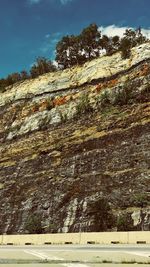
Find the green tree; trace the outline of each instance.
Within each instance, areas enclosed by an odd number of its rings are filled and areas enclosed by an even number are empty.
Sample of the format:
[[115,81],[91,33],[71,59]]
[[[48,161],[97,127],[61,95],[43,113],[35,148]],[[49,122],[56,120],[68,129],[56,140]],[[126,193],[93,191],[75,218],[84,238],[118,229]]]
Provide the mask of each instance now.
[[0,91],[1,93],[4,92],[7,85],[6,80],[4,79],[0,79]]
[[96,57],[99,56],[100,50],[100,45],[99,41],[101,35],[96,24],[91,24],[81,32],[81,34],[76,36],[74,35],[68,36],[68,35],[63,37],[58,43],[56,47],[56,60],[61,67],[65,69],[66,68],[73,66],[77,64],[81,64],[88,60]]
[[21,81],[21,78],[20,73],[14,72],[16,73],[13,73],[7,76],[6,81],[6,85],[8,86],[13,84],[19,81]]
[[23,70],[23,72],[22,70],[20,74],[21,78],[22,82],[23,81],[27,79],[29,79],[29,73],[28,75],[27,71]]
[[126,29],[126,31],[125,31],[123,39],[128,40],[128,41],[130,44],[130,48],[131,48],[137,45],[136,35],[136,31],[131,29]]
[[65,36],[57,43],[56,50],[56,58],[55,58],[58,63],[59,66],[63,66],[63,68],[67,68],[68,66],[68,56],[67,51],[69,44],[69,36]]
[[121,40],[120,49],[122,53],[122,57],[123,59],[131,57],[130,56],[131,52],[131,48],[136,47],[134,46],[139,45],[147,41],[146,37],[144,36],[143,35],[140,26],[139,28],[135,30],[131,29],[126,29],[126,30],[122,39]]
[[130,57],[131,53],[131,48],[132,46],[130,40],[126,38],[122,38],[120,46],[120,48],[122,59],[126,59]]
[[81,49],[84,50],[85,54],[87,59],[91,59],[99,56],[100,52],[100,48],[101,48],[100,44],[100,40],[101,34],[99,30],[98,31],[98,26],[95,24],[90,24],[87,28],[83,29],[83,30],[80,36],[81,38]]
[[100,38],[99,43],[101,48],[106,50],[106,54],[109,54],[110,46],[110,39],[107,35],[103,35],[101,39]]
[[120,37],[116,35],[117,36],[113,36],[111,39],[111,40],[113,51],[114,52],[118,51],[120,47]]
[[140,44],[138,45],[145,43],[147,41],[148,41],[146,37],[144,35],[143,37],[142,31],[140,26],[136,31],[136,36],[137,44]]
[[80,52],[80,36],[76,36],[73,35],[69,36],[64,36],[61,41],[59,41],[56,47],[56,61],[57,61],[59,66],[63,67],[64,69],[75,65],[81,63],[81,62],[83,58],[81,53]]
[[53,65],[51,61],[43,57],[38,57],[36,60],[35,64],[32,67],[30,71],[31,77],[34,78],[38,77],[40,75],[47,73],[56,71],[56,67]]
[[99,41],[101,48],[106,50],[106,55],[111,55],[117,51],[118,51],[118,50],[120,47],[120,40],[119,36],[108,37],[107,35],[103,35]]

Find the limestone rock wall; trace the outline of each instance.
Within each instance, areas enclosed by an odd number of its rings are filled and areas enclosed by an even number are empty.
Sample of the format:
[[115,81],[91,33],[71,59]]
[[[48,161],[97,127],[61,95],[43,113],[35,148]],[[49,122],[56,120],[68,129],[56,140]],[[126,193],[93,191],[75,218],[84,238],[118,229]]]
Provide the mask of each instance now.
[[[123,61],[119,53],[109,57],[105,56],[87,63],[82,67],[77,67],[57,73],[44,75],[36,79],[17,84],[0,95],[0,208],[0,231],[6,233],[13,233],[24,232],[27,219],[30,215],[37,214],[41,217],[43,232],[70,232],[104,230],[117,230],[129,223],[132,230],[149,230],[150,224],[150,120],[149,92],[150,72],[150,44],[147,43],[133,49],[131,58]],[[116,104],[116,92],[126,84],[130,85],[130,92],[134,91],[134,95],[128,103]],[[99,106],[99,99],[106,91],[109,95],[111,104],[103,108]],[[108,214],[104,214],[100,206],[99,199],[107,200],[109,207]],[[86,93],[88,100],[85,105],[83,97]],[[100,219],[106,216],[106,222]]]

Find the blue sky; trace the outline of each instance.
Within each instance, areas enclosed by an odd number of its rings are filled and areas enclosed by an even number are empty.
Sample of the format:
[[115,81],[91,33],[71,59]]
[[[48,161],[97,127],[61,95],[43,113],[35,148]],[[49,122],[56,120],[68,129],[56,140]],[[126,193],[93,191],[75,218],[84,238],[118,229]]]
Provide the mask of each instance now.
[[145,29],[149,29],[148,33],[150,33],[150,21],[149,17],[150,7],[150,0],[71,0],[0,0],[0,26],[1,30],[0,47],[0,77],[4,77],[10,73],[26,69],[28,70],[38,56],[44,56],[53,59],[54,55],[55,45],[62,36],[68,34],[77,34],[85,27],[94,22],[105,32],[110,33],[113,31],[116,33],[122,31],[126,26],[131,27],[136,27],[140,26]]

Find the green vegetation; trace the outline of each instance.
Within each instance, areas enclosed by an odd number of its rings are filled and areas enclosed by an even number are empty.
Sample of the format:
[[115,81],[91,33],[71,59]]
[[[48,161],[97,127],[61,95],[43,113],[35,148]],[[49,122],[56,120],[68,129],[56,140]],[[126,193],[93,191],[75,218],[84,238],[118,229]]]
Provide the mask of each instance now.
[[110,105],[111,105],[110,94],[108,90],[107,89],[105,90],[97,97],[96,101],[96,105],[98,109],[98,110],[102,111],[103,110]]
[[149,101],[150,97],[150,84],[148,81],[148,84],[144,87],[146,88],[142,88],[144,89],[136,96],[136,100],[139,102],[144,102]]
[[113,261],[111,260],[101,260],[103,261],[99,263],[113,263]]
[[83,30],[80,34],[76,36],[72,35],[63,37],[58,43],[56,47],[56,60],[58,63],[58,65],[65,69],[73,66],[78,64],[82,64],[87,61],[100,56],[103,49],[105,49],[107,55],[111,55],[117,51],[121,51],[122,55],[122,59],[126,59],[126,58],[130,57],[131,48],[141,44],[147,41],[146,37],[144,37],[141,31],[141,27],[136,30],[128,29],[127,28],[122,39],[118,36],[109,37],[105,35],[102,36],[100,31],[98,30],[98,26],[95,24],[90,24],[87,28],[83,29]]
[[36,61],[32,67],[31,66],[30,74],[29,74],[24,70],[20,72],[22,73],[13,73],[9,75],[4,79],[0,79],[0,92],[4,92],[6,87],[10,86],[18,82],[22,82],[26,80],[31,78],[35,78],[39,76],[40,75],[50,72],[52,72],[56,71],[56,67],[53,65],[51,61],[43,57],[38,57],[36,60]]
[[138,262],[135,260],[124,260],[120,263],[125,264],[136,264]]
[[[144,37],[139,27],[137,30],[130,29],[126,29],[126,30],[122,39],[118,36],[109,37],[101,34],[96,24],[90,24],[89,26],[83,29],[79,35],[70,35],[65,36],[57,43],[56,48],[56,57],[55,59],[58,65],[61,69],[69,68],[75,65],[84,63],[100,56],[102,51],[105,50],[107,55],[111,55],[117,51],[121,51],[122,59],[125,59],[130,57],[131,48],[135,46],[143,43],[147,41],[146,37]],[[52,61],[43,57],[38,57],[28,73],[24,70],[19,73],[13,73],[9,75],[4,79],[0,79],[0,92],[4,92],[6,87],[10,86],[17,82],[21,82],[31,78],[35,78],[43,74],[56,71],[57,69],[52,62]]]
[[130,57],[131,48],[136,47],[134,46],[139,45],[145,42],[146,42],[146,37],[143,36],[141,30],[140,26],[137,30],[127,29],[126,30],[124,34],[124,36],[121,40],[120,45],[120,50],[122,54],[122,58],[125,59]]
[[131,205],[138,207],[141,207],[142,208],[147,206],[150,205],[150,194],[142,193],[138,193],[140,194],[134,194],[131,199]]
[[80,98],[78,103],[76,107],[77,115],[85,114],[85,113],[93,111],[92,110],[92,109],[89,98],[88,94],[86,94],[84,93]]
[[123,87],[120,88],[115,91],[114,95],[113,104],[115,105],[119,105],[121,106],[126,105],[132,103],[132,99],[133,99],[135,95],[135,91],[134,86],[132,83],[133,82],[126,82]]
[[61,67],[62,65],[62,68],[67,68],[73,66],[77,64],[82,64],[88,60],[98,57],[100,55],[100,51],[101,47],[100,42],[101,33],[98,30],[98,26],[95,24],[90,24],[87,28],[83,29],[83,30],[80,35],[76,36],[72,35],[63,37],[58,43],[56,47],[56,60]]
[[128,213],[124,213],[120,215],[119,216],[117,220],[117,231],[133,231],[135,230],[133,225],[133,221],[131,216],[132,215]]
[[99,198],[98,200],[90,204],[89,209],[88,215],[91,217],[93,217],[93,229],[90,230],[94,231],[98,231],[96,232],[102,231],[106,231],[109,229],[111,229],[114,224],[115,221],[114,216],[110,207],[108,200],[105,198]]
[[36,215],[34,214],[28,217],[26,222],[25,225],[25,230],[30,234],[41,234],[43,231],[41,223],[41,219],[39,215]]
[[124,83],[126,84],[122,87],[118,88],[114,90],[113,91],[113,95],[111,90],[105,89],[101,94],[97,96],[95,100],[96,102],[96,106],[97,110],[99,110],[104,113],[105,111],[109,110],[109,108],[116,106],[121,106],[126,105],[132,103],[133,97],[134,99],[135,92],[136,91],[132,89],[134,89],[132,83]]
[[40,58],[37,58],[35,63],[32,67],[30,71],[30,74],[31,78],[35,78],[39,76],[40,75],[50,72],[52,72],[56,71],[56,67],[53,65],[51,61],[43,57],[38,57]]
[[131,44],[129,39],[123,38],[120,45],[121,55],[122,55],[122,59],[126,59],[130,57],[131,53]]
[[114,88],[114,90],[110,90],[109,88],[104,89],[100,94],[95,96],[94,99],[94,105],[91,104],[90,101],[88,93],[83,93],[80,97],[77,103],[76,110],[76,112],[77,116],[91,112],[94,110],[100,111],[102,115],[103,118],[109,116],[109,113],[111,116],[113,112],[117,112],[117,116],[121,116],[122,118],[126,115],[120,113],[120,110],[118,111],[119,108],[123,106],[131,104],[131,105],[137,102],[144,102],[149,99],[150,88],[149,84],[141,91],[137,91],[138,86],[137,81],[133,82],[131,79],[131,81],[127,80],[123,85],[118,87]]

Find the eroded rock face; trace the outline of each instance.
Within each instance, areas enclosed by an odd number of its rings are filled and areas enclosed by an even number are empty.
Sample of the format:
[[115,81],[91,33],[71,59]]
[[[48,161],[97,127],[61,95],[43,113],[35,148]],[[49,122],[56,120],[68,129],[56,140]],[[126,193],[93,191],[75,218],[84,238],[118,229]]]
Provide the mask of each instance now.
[[[28,217],[34,214],[40,216],[44,232],[68,232],[106,230],[122,229],[127,222],[129,216],[130,222],[129,230],[150,230],[150,217],[149,213],[150,205],[150,118],[149,93],[150,71],[150,44],[147,43],[133,49],[131,58],[123,61],[118,53],[110,57],[105,56],[87,63],[83,67],[79,67],[52,74],[47,74],[36,79],[17,84],[0,95],[0,139],[1,143],[0,152],[0,219],[0,231],[6,233],[25,232],[25,226]],[[124,95],[118,94],[119,90],[128,87]],[[106,91],[110,98],[106,100]],[[100,206],[105,205],[104,209]]]

